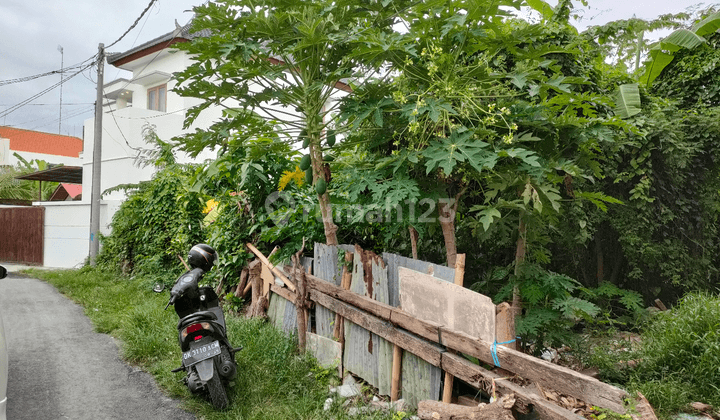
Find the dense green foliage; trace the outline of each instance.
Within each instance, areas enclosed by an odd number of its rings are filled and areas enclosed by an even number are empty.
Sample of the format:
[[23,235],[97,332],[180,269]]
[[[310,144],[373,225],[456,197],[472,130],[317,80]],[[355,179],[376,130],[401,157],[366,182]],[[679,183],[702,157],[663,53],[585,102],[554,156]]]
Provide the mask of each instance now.
[[193,168],[170,165],[156,173],[151,181],[142,183],[131,190],[128,197],[114,217],[112,224],[113,234],[103,240],[103,246],[97,262],[101,265],[126,272],[155,273],[166,281],[174,280],[173,275],[177,275],[182,266],[177,256],[184,256],[192,245],[202,241],[203,236],[200,227],[203,203],[199,194],[188,191],[188,180]]

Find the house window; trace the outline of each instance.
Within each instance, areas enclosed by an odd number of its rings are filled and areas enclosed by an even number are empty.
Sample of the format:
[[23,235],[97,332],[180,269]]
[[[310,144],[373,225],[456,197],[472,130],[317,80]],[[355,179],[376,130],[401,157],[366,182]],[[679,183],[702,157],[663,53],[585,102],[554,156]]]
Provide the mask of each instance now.
[[155,110],[163,112],[167,111],[166,110],[166,102],[167,90],[166,83],[162,85],[148,89],[148,110]]

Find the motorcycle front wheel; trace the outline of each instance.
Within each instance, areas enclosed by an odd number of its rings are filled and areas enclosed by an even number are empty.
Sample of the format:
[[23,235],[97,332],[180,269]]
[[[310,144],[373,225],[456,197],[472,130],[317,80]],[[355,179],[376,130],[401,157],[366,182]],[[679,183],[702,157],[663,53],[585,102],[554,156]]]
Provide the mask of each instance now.
[[216,409],[221,410],[225,409],[229,405],[229,401],[224,387],[218,373],[216,371],[211,379],[207,382],[210,399],[213,405]]

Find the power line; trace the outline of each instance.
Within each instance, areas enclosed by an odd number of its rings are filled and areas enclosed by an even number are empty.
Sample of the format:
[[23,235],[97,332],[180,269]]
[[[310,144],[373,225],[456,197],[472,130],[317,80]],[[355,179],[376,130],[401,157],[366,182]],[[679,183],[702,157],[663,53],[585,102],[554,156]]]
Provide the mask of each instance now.
[[63,116],[62,119],[58,118],[48,122],[41,123],[40,125],[36,125],[32,130],[36,130],[36,129],[50,125],[60,121],[65,121],[72,118],[94,111],[94,107],[90,107],[72,111],[67,116]]
[[44,90],[17,104],[8,108],[0,113],[0,118],[4,117],[17,110],[54,89],[61,85],[63,83],[73,78],[92,65],[87,65],[85,67],[57,83]]
[[4,80],[0,81],[0,86],[4,86],[6,85],[20,83],[40,78],[57,74],[61,74],[65,72],[70,71],[74,69],[82,67],[83,63],[78,64],[61,69],[29,76],[13,79]]
[[[27,104],[27,106],[58,106],[58,103],[29,103],[31,104]],[[69,106],[86,105],[90,105],[94,103],[95,102],[89,102],[85,103],[63,103],[63,106]],[[0,107],[8,107],[13,106],[15,105],[4,104],[0,104]]]
[[126,36],[139,22],[142,18],[149,10],[154,4],[157,0],[150,0],[150,2],[143,12],[141,14],[129,28],[114,42],[106,47],[105,48],[106,50],[110,48],[116,44]]

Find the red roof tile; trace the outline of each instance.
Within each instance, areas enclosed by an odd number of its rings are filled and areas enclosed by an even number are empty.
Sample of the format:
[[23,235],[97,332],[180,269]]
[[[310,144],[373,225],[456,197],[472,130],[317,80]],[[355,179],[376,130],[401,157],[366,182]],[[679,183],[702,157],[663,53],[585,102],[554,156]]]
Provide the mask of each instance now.
[[10,140],[10,147],[11,151],[20,151],[72,157],[79,157],[79,153],[83,151],[83,141],[76,137],[67,136],[41,132],[14,128],[10,127],[0,126],[0,138],[6,138]]
[[82,185],[65,183],[61,183],[61,185],[73,199],[82,193]]

